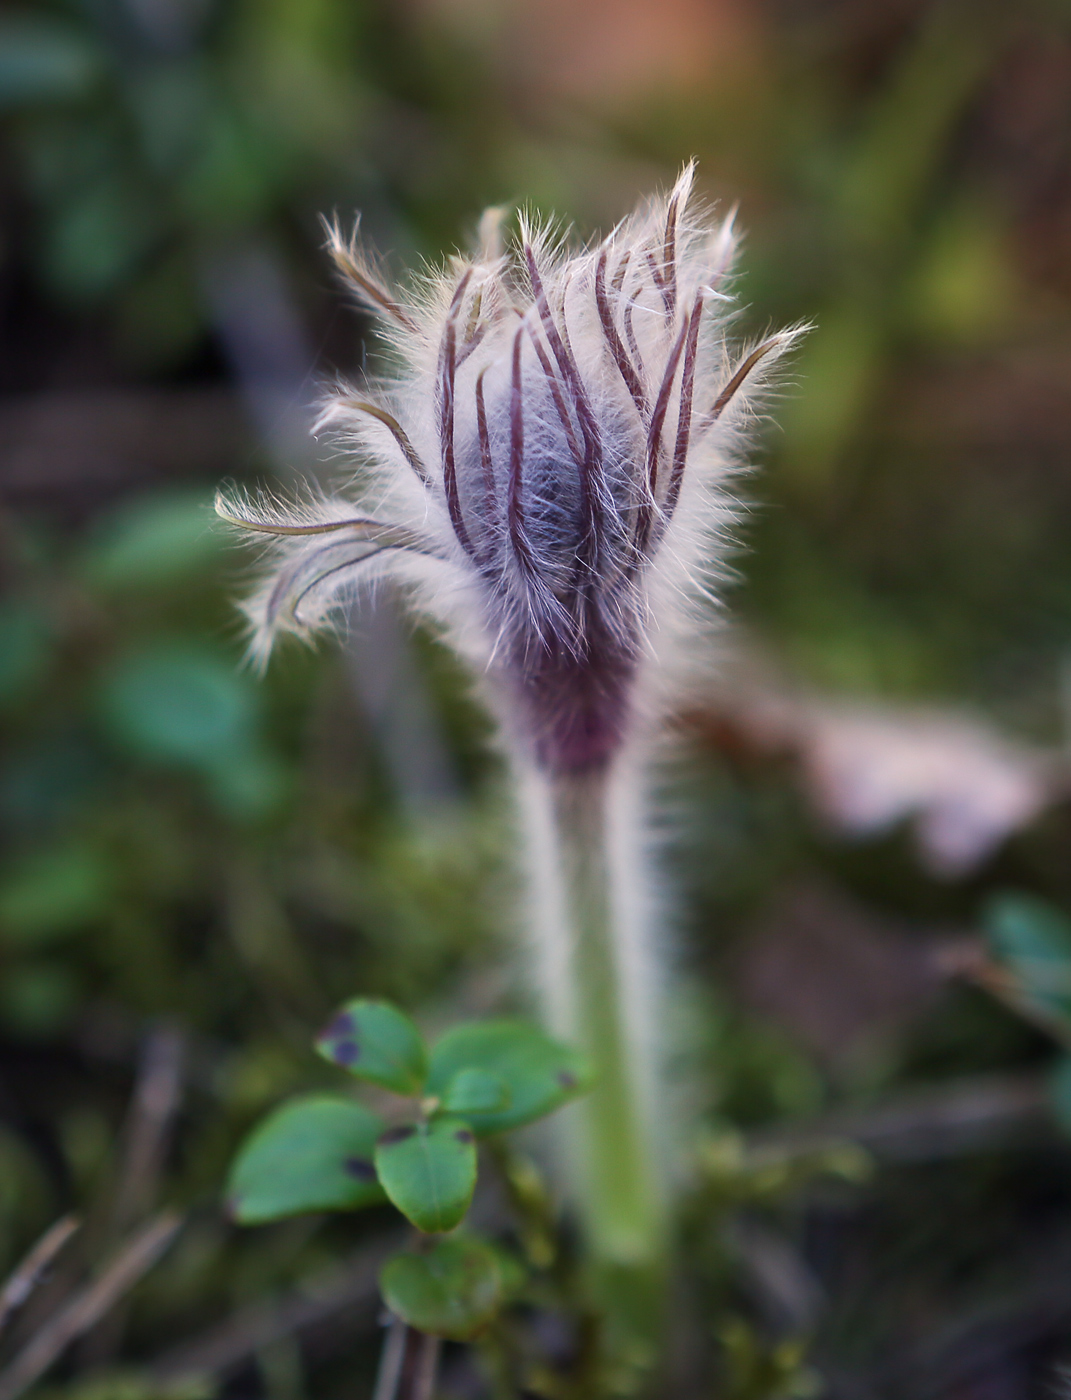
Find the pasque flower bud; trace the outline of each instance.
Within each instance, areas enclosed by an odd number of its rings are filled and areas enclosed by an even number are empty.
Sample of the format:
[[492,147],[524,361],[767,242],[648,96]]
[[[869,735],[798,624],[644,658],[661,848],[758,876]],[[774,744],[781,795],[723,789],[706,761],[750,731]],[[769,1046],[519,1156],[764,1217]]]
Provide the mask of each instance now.
[[218,512],[234,524],[274,538],[275,565],[248,606],[256,655],[264,657],[278,632],[308,633],[344,606],[353,591],[385,572],[410,584],[416,605],[441,623],[486,676],[495,706],[516,748],[548,775],[587,774],[609,766],[627,738],[652,649],[647,641],[709,570],[729,513],[723,486],[738,438],[746,390],[790,344],[795,332],[778,335],[733,358],[727,345],[727,279],[734,247],[731,219],[716,225],[694,208],[690,165],[668,196],[643,206],[602,241],[575,252],[523,218],[516,243],[502,251],[498,210],[483,216],[480,249],[400,291],[390,287],[354,242],[329,229],[331,252],[347,283],[377,319],[399,366],[393,378],[331,394],[320,420],[359,461],[351,495],[311,496],[298,506],[221,496]]

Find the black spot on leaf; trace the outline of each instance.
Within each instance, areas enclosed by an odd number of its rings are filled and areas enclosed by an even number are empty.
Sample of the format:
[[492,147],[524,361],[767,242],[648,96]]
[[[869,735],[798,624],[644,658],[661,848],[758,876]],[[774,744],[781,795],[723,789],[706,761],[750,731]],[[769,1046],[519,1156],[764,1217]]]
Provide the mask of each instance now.
[[407,1124],[390,1129],[381,1136],[379,1140],[380,1145],[387,1146],[405,1141],[417,1131],[415,1125]]
[[355,1025],[352,1015],[347,1012],[340,1012],[331,1021],[321,1033],[320,1040],[326,1042],[332,1040],[340,1040],[352,1036],[355,1029]]
[[354,1156],[346,1158],[343,1165],[347,1174],[360,1181],[369,1182],[376,1180],[376,1172],[371,1160]]

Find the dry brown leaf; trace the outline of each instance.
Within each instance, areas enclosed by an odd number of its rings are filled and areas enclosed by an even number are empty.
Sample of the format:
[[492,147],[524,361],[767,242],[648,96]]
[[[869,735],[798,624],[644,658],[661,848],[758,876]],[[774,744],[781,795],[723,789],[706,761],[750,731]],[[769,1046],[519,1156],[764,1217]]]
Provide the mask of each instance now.
[[954,709],[898,706],[823,696],[792,686],[768,666],[740,653],[732,658],[699,721],[719,741],[797,760],[808,796],[820,817],[839,832],[859,838],[881,835],[906,819],[912,822],[921,860],[933,876],[950,879],[966,875],[986,860],[1013,833],[1029,825],[1042,811],[1071,791],[1066,756],[1005,737],[976,716]]

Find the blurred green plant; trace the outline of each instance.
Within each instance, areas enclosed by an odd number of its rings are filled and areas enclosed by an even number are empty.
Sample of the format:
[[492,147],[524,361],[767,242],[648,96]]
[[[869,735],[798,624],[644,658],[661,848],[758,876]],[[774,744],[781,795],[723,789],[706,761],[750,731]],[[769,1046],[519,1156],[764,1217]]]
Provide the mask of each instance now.
[[524,1021],[496,1020],[458,1024],[428,1050],[415,1024],[391,1003],[358,998],[343,1005],[316,1041],[320,1054],[358,1079],[402,1098],[392,1123],[350,1098],[318,1095],[287,1101],[254,1129],[232,1167],[228,1189],[229,1208],[238,1223],[257,1224],[308,1211],[351,1210],[389,1200],[424,1237],[437,1236],[415,1252],[395,1254],[381,1267],[380,1284],[388,1308],[407,1325],[429,1335],[467,1342],[482,1332],[527,1279],[523,1262],[475,1234],[454,1235],[467,1214],[477,1182],[477,1139],[512,1131],[543,1118],[590,1087],[591,1074],[582,1057]]
[[1021,892],[1003,892],[992,897],[983,910],[983,927],[993,960],[975,964],[969,972],[973,979],[1031,1024],[1036,1025],[1063,1050],[1049,1074],[1048,1085],[1053,1114],[1063,1130],[1071,1134],[1071,916],[1045,899]]
[[[147,5],[34,0],[2,16],[0,111],[5,147],[5,313],[16,317],[8,363],[21,390],[99,379],[111,363],[99,319],[119,333],[138,376],[190,363],[208,320],[204,260],[244,239],[276,249],[299,291],[314,209],[362,207],[392,245],[448,246],[470,210],[530,188],[543,204],[607,224],[658,171],[698,153],[712,192],[740,201],[750,235],[743,286],[755,328],[801,317],[819,323],[786,409],[798,424],[770,444],[783,467],[755,488],[772,506],[755,513],[740,609],[809,676],[850,691],[970,698],[1040,738],[1061,737],[1060,685],[1071,627],[1065,474],[1066,7],[1036,0],[990,20],[988,6],[837,6],[751,7],[757,56],[644,104],[628,92],[612,114],[541,88],[491,17],[485,42],[454,43],[447,6],[315,3]],[[338,664],[307,656],[249,696],[223,600],[234,566],[194,492],[157,491],[112,505],[112,482],[52,477],[34,466],[4,509],[0,611],[0,1069],[0,1262],[6,1269],[60,1210],[109,1218],[139,1040],[159,1016],[174,1016],[190,1038],[189,1090],[157,1191],[192,1207],[183,1235],[137,1291],[126,1342],[97,1337],[69,1356],[49,1395],[164,1394],[144,1360],[292,1295],[327,1297],[323,1278],[374,1236],[382,1208],[229,1231],[213,1205],[219,1181],[249,1125],[285,1097],[339,1096],[305,1049],[309,1031],[356,984],[448,1021],[510,996],[508,978],[485,968],[515,898],[500,873],[504,820],[482,728],[455,670],[427,636],[418,644],[465,780],[463,803],[417,827],[401,813]],[[1043,1369],[1067,1341],[1047,1310],[1067,1219],[1066,1160],[1059,1145],[992,1128],[985,1149],[883,1164],[863,1186],[760,1153],[752,1137],[824,1121],[984,1076],[1051,1080],[1055,1110],[1068,1102],[1062,979],[1066,970],[1067,804],[1015,839],[970,882],[937,883],[920,872],[902,835],[848,847],[812,825],[784,769],[726,747],[690,753],[671,789],[693,836],[679,859],[688,945],[670,1027],[683,1114],[714,1124],[683,1252],[697,1317],[684,1319],[682,1396],[733,1383],[748,1394],[784,1386],[807,1334],[816,1367],[864,1394],[961,1393],[971,1352],[994,1358],[986,1386]],[[943,997],[863,1080],[813,1059],[784,1028],[754,1017],[732,979],[732,959],[773,893],[816,874],[872,910],[927,929],[972,921],[986,890],[1013,887],[1035,951],[990,910],[992,967],[1017,1004],[961,988]],[[229,1362],[228,1387],[278,1400],[371,1387],[376,1338],[352,1311],[303,1350],[286,1334]],[[814,1325],[785,1324],[707,1241],[726,1211],[760,1212],[818,1276],[825,1298]],[[537,1307],[509,1310],[481,1335],[483,1355],[526,1356],[523,1380],[551,1396],[588,1343],[591,1321],[544,1293]],[[514,1208],[518,1241],[536,1273],[570,1246],[534,1166],[493,1137],[483,1142]],[[238,746],[231,773],[219,747],[176,740],[160,681],[184,687]],[[583,28],[552,29],[561,7],[539,17],[544,30],[582,55]],[[32,270],[64,317],[57,333],[28,286]],[[743,1344],[710,1324],[741,1317]],[[1007,1337],[1037,1336],[1008,1362]],[[23,431],[5,416],[5,445]],[[156,481],[151,451],[137,469]]]
[[[238,0],[191,0],[159,5],[107,0],[85,5],[47,2],[0,17],[0,108],[36,225],[30,246],[38,272],[53,295],[71,309],[106,311],[129,355],[156,367],[180,365],[222,315],[213,287],[234,274],[233,260],[265,250],[289,263],[318,233],[307,212],[335,204],[383,206],[384,181],[431,220],[444,224],[443,202],[465,209],[464,188],[484,172],[463,159],[452,160],[432,192],[403,162],[368,164],[371,135],[406,119],[408,106],[428,106],[438,122],[464,129],[475,114],[457,104],[456,78],[478,62],[444,32],[431,48],[389,6],[332,0],[275,0],[267,6]],[[468,90],[490,92],[486,81]]]

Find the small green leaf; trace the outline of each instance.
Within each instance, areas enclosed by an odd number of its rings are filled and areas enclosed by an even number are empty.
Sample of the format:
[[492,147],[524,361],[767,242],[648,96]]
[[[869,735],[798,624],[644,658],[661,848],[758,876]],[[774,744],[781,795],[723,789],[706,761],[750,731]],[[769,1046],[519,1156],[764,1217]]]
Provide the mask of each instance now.
[[555,1040],[530,1023],[512,1020],[463,1023],[445,1034],[432,1051],[427,1091],[443,1098],[460,1070],[480,1069],[504,1081],[509,1091],[508,1106],[495,1110],[466,1112],[466,1118],[478,1136],[514,1129],[544,1116],[591,1086],[591,1069],[583,1055]]
[[498,1112],[510,1107],[510,1086],[500,1076],[476,1067],[466,1067],[454,1075],[442,1096],[441,1105],[443,1111],[463,1115]]
[[997,896],[990,901],[983,914],[984,927],[995,955],[1016,977],[1019,994],[1041,1014],[1071,1021],[1071,921],[1060,909],[1032,896],[1009,893]]
[[410,1018],[390,1003],[363,999],[347,1002],[316,1039],[316,1049],[324,1058],[344,1068],[357,1077],[403,1095],[414,1095],[421,1092],[427,1072],[427,1053],[422,1036]]
[[454,1238],[440,1241],[426,1254],[397,1254],[387,1261],[380,1274],[380,1288],[387,1306],[406,1323],[423,1332],[459,1341],[470,1340],[495,1316],[502,1299],[502,1283],[495,1253],[479,1240]]
[[338,1097],[319,1095],[289,1101],[267,1117],[247,1138],[232,1167],[228,1184],[228,1202],[233,1219],[243,1224],[253,1224],[311,1211],[355,1209],[384,1200],[374,1166],[375,1144],[383,1129],[382,1120],[356,1101]]
[[478,1176],[474,1135],[467,1122],[459,1118],[443,1115],[429,1121],[400,1125],[383,1134],[375,1149],[375,1165],[382,1185],[393,1204],[419,1229],[428,1234],[452,1230],[466,1214]]

